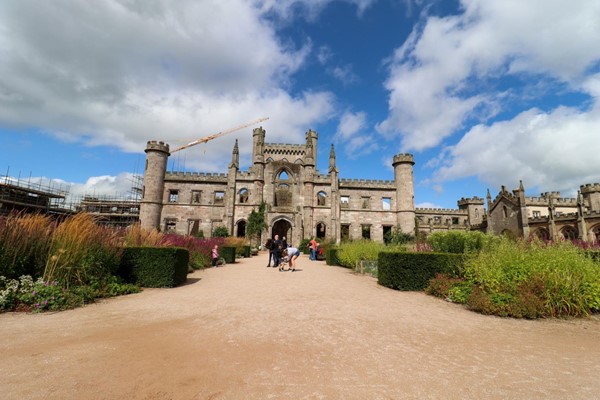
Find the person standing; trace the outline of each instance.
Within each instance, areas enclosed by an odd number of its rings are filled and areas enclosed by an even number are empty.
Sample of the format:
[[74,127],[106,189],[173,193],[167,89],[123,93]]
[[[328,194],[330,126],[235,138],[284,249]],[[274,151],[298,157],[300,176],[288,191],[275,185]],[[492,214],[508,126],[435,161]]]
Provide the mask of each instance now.
[[217,267],[219,259],[218,246],[216,243],[213,248],[211,253],[212,261],[212,265],[213,267]]
[[265,248],[269,251],[269,258],[267,267],[270,267],[271,261],[275,262],[273,252],[273,241],[270,237],[266,242],[265,244]]
[[274,263],[273,267],[278,267],[281,261],[282,245],[281,239],[280,241],[279,239],[279,235],[276,234],[272,243],[273,253],[273,259]]
[[309,243],[310,259],[310,260],[314,261],[316,260],[317,244],[316,240],[313,237]]

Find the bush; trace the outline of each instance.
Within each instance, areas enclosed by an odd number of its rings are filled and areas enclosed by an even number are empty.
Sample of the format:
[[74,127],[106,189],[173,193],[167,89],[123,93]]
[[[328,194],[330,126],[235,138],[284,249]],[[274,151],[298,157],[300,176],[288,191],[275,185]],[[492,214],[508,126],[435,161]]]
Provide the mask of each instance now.
[[212,236],[215,237],[222,237],[224,238],[229,237],[229,233],[228,229],[224,226],[217,226],[219,227],[215,227],[212,233]]
[[327,265],[338,266],[340,265],[338,257],[338,248],[334,246],[328,246],[324,251],[325,256]]
[[226,263],[235,263],[236,252],[236,248],[234,247],[228,247],[224,246],[219,249],[219,255],[224,259]]
[[240,252],[240,255],[246,258],[250,257],[251,255],[251,247],[252,246],[246,245],[244,246],[243,246]]
[[186,281],[189,261],[189,253],[187,249],[174,247],[164,248],[142,247],[130,247],[124,249],[119,270],[119,274],[126,282],[135,284],[144,287],[174,287],[183,283]]
[[466,263],[464,271],[466,278],[474,288],[472,295],[473,299],[468,299],[467,304],[472,310],[504,316],[534,318],[540,316],[554,317],[561,316],[580,316],[600,311],[600,267],[585,252],[568,241],[553,243],[544,243],[538,240],[528,241],[523,240],[515,242],[507,238],[502,238],[498,243],[487,251],[483,251]]
[[384,243],[387,245],[402,245],[416,242],[415,241],[415,236],[411,233],[407,233],[403,232],[400,226],[395,226],[384,238]]
[[465,260],[465,256],[456,254],[436,253],[417,253],[395,252],[386,251],[379,253],[378,262],[378,281],[380,285],[400,290],[423,290],[428,286],[429,282],[436,274],[441,273],[456,277],[460,275],[460,271]]
[[488,235],[478,231],[464,231],[452,230],[454,231],[438,232],[434,232],[429,235],[428,242],[431,246],[433,252],[444,253],[453,253],[457,254],[470,253],[476,253],[493,244],[493,242],[498,240],[498,236]]
[[[355,268],[356,264],[362,260],[371,260],[373,261],[378,259],[378,254],[382,251],[390,248],[381,243],[368,240],[358,240],[360,241],[355,241],[343,243],[338,247],[337,257],[340,265],[349,268]],[[397,250],[401,249],[399,246]]]

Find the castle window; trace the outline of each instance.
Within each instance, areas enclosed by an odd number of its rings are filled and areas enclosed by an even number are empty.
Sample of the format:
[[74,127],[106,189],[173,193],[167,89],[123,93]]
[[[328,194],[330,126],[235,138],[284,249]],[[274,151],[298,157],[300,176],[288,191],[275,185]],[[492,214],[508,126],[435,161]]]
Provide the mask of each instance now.
[[555,216],[557,217],[559,217],[563,214],[559,211],[555,211]]
[[243,204],[248,202],[249,196],[249,191],[246,189],[244,188],[239,191],[239,203]]
[[341,228],[340,230],[341,236],[341,240],[344,241],[348,241],[350,238],[350,224],[341,224]]
[[165,222],[165,232],[175,232],[176,230],[176,220],[174,219],[166,219]]
[[198,236],[199,230],[200,220],[198,219],[189,219],[188,222],[188,235],[197,236]]
[[216,205],[225,203],[224,202],[224,192],[222,191],[215,191],[214,196],[214,204]]
[[340,196],[340,204],[341,208],[348,208],[349,206],[349,201],[350,197],[348,196]]
[[391,242],[392,236],[392,226],[386,225],[384,225],[383,228],[383,236],[384,242],[385,244],[389,244]]
[[434,224],[441,224],[442,221],[442,217],[440,216],[434,216],[433,219]]
[[370,197],[366,196],[362,196],[364,197],[361,197],[361,203],[362,209],[370,209]]
[[270,158],[267,158],[266,162],[269,163],[274,161],[273,158],[269,157]]
[[201,202],[201,191],[195,191],[195,190],[191,192],[191,203],[194,204],[200,204]]
[[288,180],[289,178],[289,176],[286,171],[282,171],[279,175],[278,180]]
[[169,190],[169,197],[168,199],[169,203],[175,203],[178,201],[179,191],[177,190]]
[[503,209],[503,217],[506,218],[508,217],[508,210],[506,206],[504,204]]
[[382,209],[385,210],[391,210],[391,198],[389,197],[383,197],[382,200]]
[[533,211],[533,218],[540,218],[541,216],[541,212],[539,211]]
[[459,218],[457,217],[452,217],[452,224],[454,225],[458,225],[459,223]]
[[325,206],[326,204],[326,193],[322,191],[321,191],[317,193],[317,205],[320,206]]
[[367,224],[362,224],[361,227],[362,238],[365,239],[371,239],[371,225]]

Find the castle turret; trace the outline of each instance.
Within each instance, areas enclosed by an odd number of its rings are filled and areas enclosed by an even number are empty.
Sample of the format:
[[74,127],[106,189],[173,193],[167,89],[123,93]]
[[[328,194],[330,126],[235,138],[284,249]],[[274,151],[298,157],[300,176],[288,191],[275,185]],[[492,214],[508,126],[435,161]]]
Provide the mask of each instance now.
[[472,226],[480,225],[483,221],[484,213],[485,215],[484,203],[483,199],[476,196],[472,198],[462,198],[457,202],[459,210],[467,210],[467,216],[469,225]]
[[229,166],[227,181],[227,189],[224,200],[225,206],[225,211],[226,225],[231,235],[234,231],[234,219],[235,203],[237,195],[236,180],[239,167],[239,153],[238,140],[236,139],[232,153],[232,160]]
[[414,186],[414,179],[413,172],[414,160],[413,155],[408,153],[394,156],[393,161],[396,191],[396,202],[397,224],[403,232],[413,234],[415,230]]
[[169,145],[163,142],[152,141],[148,141],[146,149],[146,165],[144,175],[144,186],[142,198],[140,206],[140,221],[142,229],[150,230],[155,229],[159,229],[163,203],[164,180],[168,158],[170,154],[169,149]]
[[260,204],[263,200],[264,174],[265,164],[264,156],[266,131],[261,127],[253,129],[253,137],[252,166],[254,178],[254,183],[255,189],[254,198],[256,203]]
[[309,142],[312,149],[312,159],[315,161],[312,163],[316,163],[317,157],[318,136],[317,132],[311,129],[309,129],[306,133],[305,137],[306,137],[307,148],[309,144]]
[[519,204],[519,214],[520,212],[519,219],[520,217],[519,223],[523,237],[528,238],[530,233],[529,225],[528,220],[527,207],[525,197],[525,191],[524,186],[522,180],[520,180],[519,188],[516,192]]
[[583,197],[584,204],[587,206],[589,211],[600,211],[600,183],[596,183],[592,184],[580,185],[580,191]]
[[588,241],[587,222],[586,224],[585,215],[584,200],[580,190],[577,194],[577,215],[578,229],[579,235],[578,239],[585,241]]
[[339,224],[341,213],[339,191],[339,176],[335,161],[335,155],[334,146],[332,143],[329,158],[329,168],[328,170],[330,178],[331,196],[331,236],[335,239],[338,244],[341,240],[341,230]]

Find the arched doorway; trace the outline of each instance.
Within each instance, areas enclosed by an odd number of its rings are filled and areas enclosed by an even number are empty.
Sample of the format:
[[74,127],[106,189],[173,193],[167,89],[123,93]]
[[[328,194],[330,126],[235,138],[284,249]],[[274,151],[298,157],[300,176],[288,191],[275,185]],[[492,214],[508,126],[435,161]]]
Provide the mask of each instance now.
[[280,219],[274,223],[272,228],[271,237],[278,235],[281,240],[285,236],[289,244],[291,242],[292,232],[292,227],[290,222],[284,219]]
[[325,238],[326,236],[326,225],[323,223],[318,223],[316,226],[316,237],[321,240]]
[[246,221],[242,220],[238,222],[237,227],[237,237],[245,237],[246,235]]

